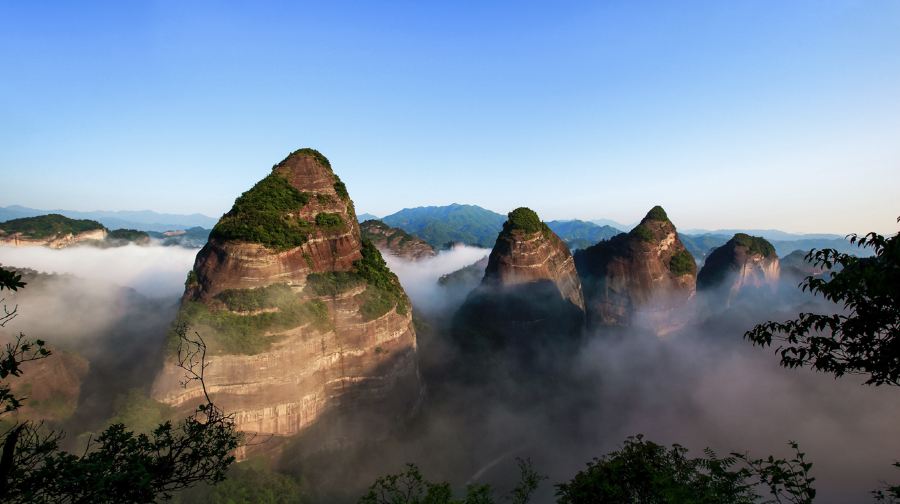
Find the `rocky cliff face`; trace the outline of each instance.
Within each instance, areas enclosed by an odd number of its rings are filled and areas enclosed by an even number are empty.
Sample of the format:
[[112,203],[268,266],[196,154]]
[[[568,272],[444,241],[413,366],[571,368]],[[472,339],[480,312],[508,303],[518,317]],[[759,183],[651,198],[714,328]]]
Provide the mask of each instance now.
[[507,287],[543,281],[549,281],[555,284],[563,298],[583,310],[585,306],[580,282],[571,253],[565,243],[538,218],[537,214],[526,208],[520,208],[511,212],[489,256],[483,282],[487,285]]
[[699,290],[727,289],[728,294],[726,298],[729,302],[743,290],[748,288],[775,287],[780,277],[780,265],[774,246],[763,238],[750,236],[739,232],[724,245],[714,250],[707,258],[697,278],[697,286]]
[[409,260],[418,260],[436,256],[436,251],[432,246],[423,240],[415,237],[400,229],[393,228],[378,220],[367,220],[360,224],[361,233],[364,238],[369,239],[381,252]]
[[20,233],[14,233],[0,236],[0,244],[7,246],[20,247],[28,247],[41,246],[56,249],[61,249],[83,243],[102,242],[106,240],[108,232],[104,229],[96,229],[75,234],[71,233],[59,234],[47,237],[36,238]]
[[676,229],[662,208],[657,206],[630,232],[618,235],[609,240],[576,252],[575,263],[583,283],[589,323],[594,326],[631,324],[639,315],[660,333],[669,331],[673,313],[683,307],[694,294],[696,286],[696,263],[679,239]]
[[539,367],[536,361],[545,358],[549,361],[553,350],[561,350],[579,338],[584,327],[584,302],[579,279],[568,247],[529,208],[519,208],[510,213],[492,249],[481,285],[471,293],[454,318],[453,333],[462,348],[472,355],[501,354],[530,368]]
[[[350,420],[357,410],[380,402],[384,416],[394,418],[408,415],[417,405],[421,394],[416,361],[416,339],[409,302],[396,277],[387,268],[376,247],[362,239],[353,206],[345,187],[322,154],[310,149],[300,149],[275,166],[270,174],[236,200],[233,209],[222,217],[197,257],[187,282],[177,323],[188,324],[206,340],[210,353],[206,382],[214,400],[225,410],[234,413],[239,430],[284,436],[300,433],[327,414]],[[152,388],[154,399],[185,409],[194,405],[202,392],[197,386],[179,387],[182,374],[170,357]],[[371,436],[380,435],[374,427]]]

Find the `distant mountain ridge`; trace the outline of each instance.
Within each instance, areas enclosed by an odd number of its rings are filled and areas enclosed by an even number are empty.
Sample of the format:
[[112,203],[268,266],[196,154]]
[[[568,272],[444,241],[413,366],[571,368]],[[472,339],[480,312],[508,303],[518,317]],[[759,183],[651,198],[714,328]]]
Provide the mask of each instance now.
[[178,229],[186,229],[194,227],[212,228],[218,220],[202,214],[176,214],[160,213],[148,210],[138,211],[77,211],[58,209],[49,210],[37,209],[16,205],[5,206],[0,208],[0,222],[14,219],[51,214],[59,214],[74,219],[85,219],[97,221],[110,229],[117,229],[121,228],[160,232]]
[[492,247],[503,224],[507,220],[505,216],[478,206],[453,203],[452,205],[406,208],[379,220],[390,226],[401,229],[424,240],[436,248],[445,248],[452,243],[460,243],[487,248]]

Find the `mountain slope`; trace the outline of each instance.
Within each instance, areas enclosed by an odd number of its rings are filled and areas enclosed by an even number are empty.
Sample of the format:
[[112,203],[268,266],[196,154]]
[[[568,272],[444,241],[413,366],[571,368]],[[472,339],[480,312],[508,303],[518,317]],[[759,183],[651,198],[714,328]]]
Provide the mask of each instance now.
[[506,218],[499,214],[474,205],[451,204],[447,206],[436,206],[408,208],[382,218],[381,221],[392,227],[399,228],[424,240],[436,248],[444,248],[451,243],[459,243],[488,248],[492,246]]
[[630,325],[639,314],[649,317],[652,327],[662,332],[667,318],[693,296],[695,289],[696,263],[679,239],[676,229],[662,208],[657,206],[650,210],[641,223],[629,232],[575,253],[575,263],[583,285],[589,321],[592,325]]
[[556,220],[546,222],[547,226],[563,240],[572,250],[586,248],[601,241],[609,239],[619,234],[623,231],[607,225],[600,226],[591,222],[577,220]]
[[[328,436],[347,436],[355,422],[367,421],[366,432],[375,438],[384,434],[394,421],[411,414],[421,397],[416,359],[416,339],[410,303],[396,276],[388,269],[376,247],[361,237],[353,205],[345,187],[322,154],[309,148],[293,152],[256,185],[236,199],[234,206],[215,226],[190,273],[176,324],[186,324],[206,338],[210,354],[206,385],[222,408],[234,413],[239,430],[285,436],[301,433],[334,415],[338,426]],[[202,394],[197,385],[182,389],[170,346],[170,355],[153,388],[154,398],[184,411]],[[334,438],[323,437],[316,442],[334,442]]]
[[48,214],[59,214],[74,219],[86,219],[98,221],[109,229],[123,228],[144,231],[156,231],[160,232],[175,229],[184,229],[196,226],[210,228],[215,224],[216,219],[202,214],[191,214],[187,215],[162,213],[147,210],[143,211],[77,211],[57,209],[51,210],[44,210],[25,207],[17,205],[12,205],[5,207],[0,207],[0,221],[24,217],[31,217]]
[[395,256],[410,260],[417,260],[435,256],[436,252],[430,244],[397,228],[393,228],[378,220],[366,220],[359,225],[362,237],[371,241],[380,250]]

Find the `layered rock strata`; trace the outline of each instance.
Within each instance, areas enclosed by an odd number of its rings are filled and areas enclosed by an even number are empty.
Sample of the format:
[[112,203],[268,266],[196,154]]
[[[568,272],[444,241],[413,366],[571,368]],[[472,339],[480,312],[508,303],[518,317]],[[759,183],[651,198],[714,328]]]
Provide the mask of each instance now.
[[[236,200],[233,209],[222,217],[197,257],[187,282],[177,324],[186,324],[203,337],[209,348],[206,385],[218,405],[235,416],[238,429],[255,433],[287,435],[299,434],[327,414],[349,419],[357,409],[379,404],[385,417],[400,418],[414,410],[421,396],[416,357],[416,338],[409,301],[395,275],[389,271],[375,246],[362,239],[352,202],[342,181],[333,173],[329,161],[315,150],[300,149],[275,166],[270,174]],[[153,398],[179,408],[192,407],[202,395],[196,382],[185,389],[178,385],[183,375],[171,356],[178,344],[176,335],[170,335],[170,356],[153,387]]]
[[428,243],[400,229],[391,227],[378,220],[367,220],[360,224],[361,233],[363,237],[369,239],[381,252],[412,261],[433,257],[437,254],[435,249]]
[[630,325],[639,317],[660,333],[670,330],[673,313],[682,308],[695,293],[697,268],[693,257],[685,248],[679,238],[675,227],[661,207],[657,206],[652,209],[634,229],[575,253],[575,263],[583,284],[589,323],[594,326]]
[[739,232],[724,245],[717,248],[709,254],[697,277],[697,289],[708,291],[716,289],[723,289],[728,292],[725,298],[729,303],[743,291],[764,287],[775,288],[781,275],[780,262],[773,245],[763,238],[752,236]]

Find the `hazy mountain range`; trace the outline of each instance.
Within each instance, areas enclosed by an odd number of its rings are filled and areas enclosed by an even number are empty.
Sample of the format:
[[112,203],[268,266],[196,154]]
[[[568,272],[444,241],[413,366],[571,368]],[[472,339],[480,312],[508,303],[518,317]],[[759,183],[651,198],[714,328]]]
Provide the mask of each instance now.
[[[450,205],[407,208],[381,218],[369,213],[359,214],[360,221],[376,219],[422,239],[437,249],[446,248],[451,242],[491,248],[507,216],[478,206],[454,203]],[[89,219],[98,221],[109,229],[133,229],[151,232],[203,228],[203,232],[196,232],[198,245],[218,219],[201,214],[173,214],[150,211],[77,211],[57,209],[47,210],[12,205],[0,208],[0,223],[12,219],[56,213],[75,219]],[[859,249],[851,245],[842,235],[822,233],[810,234],[794,234],[775,229],[725,229],[719,230],[685,229],[678,233],[684,245],[699,262],[712,249],[722,245],[738,232],[765,238],[775,246],[780,257],[796,250],[808,250],[814,248],[833,248],[846,252],[860,253]],[[574,219],[547,221],[547,225],[573,250],[581,249],[629,230],[634,227],[606,219],[587,221]]]
[[89,219],[99,222],[109,229],[134,229],[142,231],[154,231],[159,232],[197,227],[211,229],[219,219],[200,214],[176,214],[160,213],[148,210],[138,211],[77,211],[58,209],[47,210],[30,208],[17,205],[12,205],[5,207],[0,207],[0,223],[13,219],[50,214],[60,214],[73,219]]

